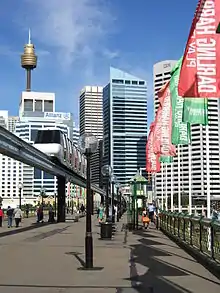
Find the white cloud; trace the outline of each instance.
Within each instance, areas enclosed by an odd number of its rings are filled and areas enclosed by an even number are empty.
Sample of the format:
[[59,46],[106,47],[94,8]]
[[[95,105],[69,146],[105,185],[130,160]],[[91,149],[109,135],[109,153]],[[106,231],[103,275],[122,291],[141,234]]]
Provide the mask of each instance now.
[[[35,39],[49,50],[56,52],[56,56],[60,64],[65,68],[70,67],[75,60],[81,58],[87,58],[91,56],[91,52],[100,52],[104,46],[103,42],[113,25],[115,18],[111,15],[109,7],[107,7],[107,1],[103,0],[37,0],[24,0],[26,7],[25,11],[22,15],[20,21],[23,27],[27,29],[30,25],[33,33],[33,39]],[[90,52],[88,56],[84,53]]]
[[119,51],[112,51],[106,48],[106,49],[103,50],[103,56],[107,58],[108,59],[114,59],[120,56],[120,55]]

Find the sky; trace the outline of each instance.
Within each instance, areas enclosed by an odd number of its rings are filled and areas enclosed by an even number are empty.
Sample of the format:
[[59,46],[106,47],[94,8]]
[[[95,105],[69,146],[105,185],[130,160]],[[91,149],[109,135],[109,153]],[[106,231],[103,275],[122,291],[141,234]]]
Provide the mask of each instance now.
[[78,121],[78,99],[80,90],[87,85],[98,85],[103,86],[107,84],[109,79],[109,67],[113,66],[148,81],[148,107],[149,123],[152,119],[153,109],[153,64],[162,60],[179,59],[183,53],[196,6],[197,0],[184,1],[174,0],[64,0],[8,0],[0,2],[0,15],[1,19],[0,34],[0,74],[1,78],[0,89],[0,110],[9,110],[10,115],[17,115],[21,91],[25,90],[25,72],[20,66],[20,55],[23,51],[24,44],[28,42],[28,30],[31,29],[31,38],[38,56],[38,65],[32,74],[32,91],[52,92],[56,93],[56,112],[72,112],[76,121]]

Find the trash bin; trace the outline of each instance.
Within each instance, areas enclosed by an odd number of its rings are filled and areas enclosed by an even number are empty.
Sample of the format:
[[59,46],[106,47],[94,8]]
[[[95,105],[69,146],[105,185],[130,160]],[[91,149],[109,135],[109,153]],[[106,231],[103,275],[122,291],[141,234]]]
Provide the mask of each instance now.
[[104,222],[106,223],[101,223],[101,234],[100,232],[101,239],[111,239],[112,237],[112,223],[108,222]]

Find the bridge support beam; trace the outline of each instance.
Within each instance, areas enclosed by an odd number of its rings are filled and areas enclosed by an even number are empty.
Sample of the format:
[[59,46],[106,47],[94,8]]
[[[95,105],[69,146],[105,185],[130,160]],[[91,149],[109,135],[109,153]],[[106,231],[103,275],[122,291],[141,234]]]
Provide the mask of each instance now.
[[65,222],[65,199],[66,185],[66,181],[65,177],[60,177],[62,176],[58,177],[57,178],[58,187],[57,198],[57,222]]

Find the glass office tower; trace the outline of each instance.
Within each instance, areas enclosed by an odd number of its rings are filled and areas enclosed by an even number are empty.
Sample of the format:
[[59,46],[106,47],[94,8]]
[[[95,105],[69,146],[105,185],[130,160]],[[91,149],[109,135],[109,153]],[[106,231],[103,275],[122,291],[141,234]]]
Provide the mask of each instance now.
[[146,150],[147,128],[147,90],[146,81],[115,68],[110,67],[110,83],[103,88],[103,118],[104,124],[103,147],[104,151],[103,160],[103,164],[110,164],[113,168],[114,174],[122,184],[126,184],[136,173],[137,169],[145,167],[146,163]]

